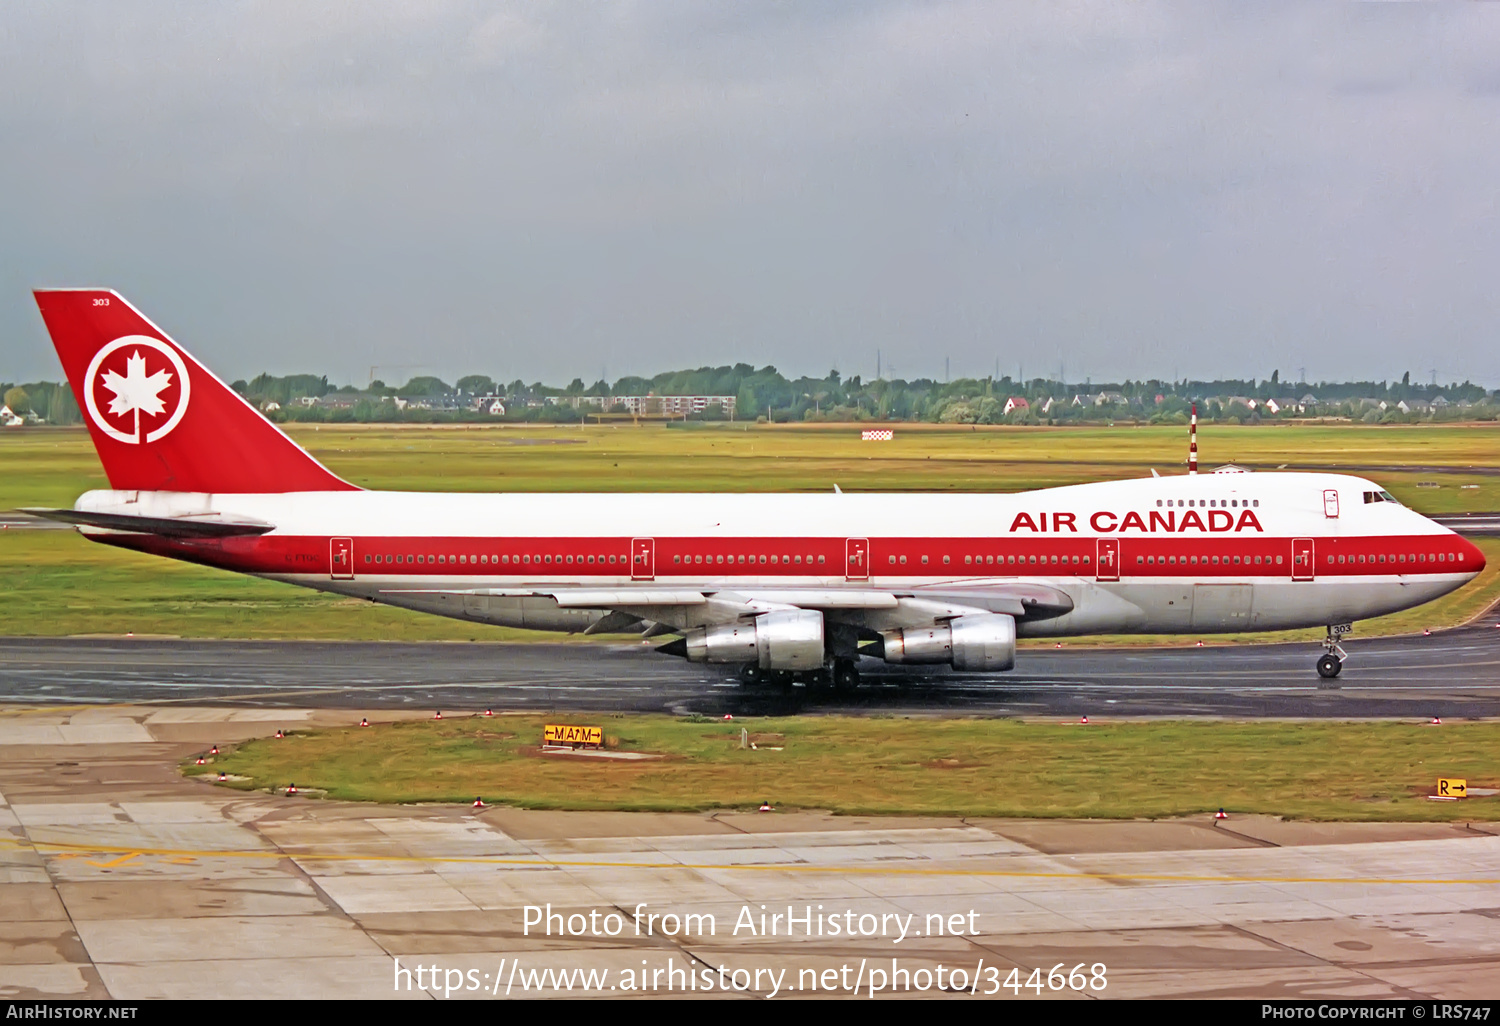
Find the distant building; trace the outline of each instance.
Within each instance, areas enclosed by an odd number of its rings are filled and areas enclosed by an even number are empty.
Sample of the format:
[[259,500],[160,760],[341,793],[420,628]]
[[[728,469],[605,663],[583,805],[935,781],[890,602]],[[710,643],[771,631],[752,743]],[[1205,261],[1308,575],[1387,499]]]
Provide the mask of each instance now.
[[501,416],[505,414],[505,407],[503,402],[500,398],[496,397],[489,402],[487,411],[490,415]]
[[587,405],[608,411],[617,407],[634,416],[682,416],[705,412],[712,407],[719,407],[726,416],[733,418],[738,397],[730,395],[659,395],[629,396],[550,396],[545,403],[552,405],[566,405],[576,410]]
[[0,426],[7,427],[15,427],[22,426],[25,422],[24,418],[16,415],[8,405],[0,405]]
[[1008,399],[1003,410],[1003,415],[1008,415],[1017,410],[1028,412],[1030,408],[1028,400],[1023,397],[1013,396]]

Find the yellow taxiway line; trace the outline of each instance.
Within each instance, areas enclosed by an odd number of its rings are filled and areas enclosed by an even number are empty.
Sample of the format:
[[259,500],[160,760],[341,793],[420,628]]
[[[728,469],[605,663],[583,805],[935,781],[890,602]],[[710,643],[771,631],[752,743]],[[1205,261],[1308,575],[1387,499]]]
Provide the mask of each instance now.
[[527,858],[395,855],[268,851],[175,849],[169,848],[109,848],[60,842],[28,842],[0,838],[0,847],[31,848],[39,855],[63,858],[116,855],[114,862],[88,864],[113,867],[139,856],[158,856],[166,860],[213,858],[474,865],[502,868],[558,869],[569,868],[726,870],[756,872],[836,873],[882,876],[975,876],[996,878],[1160,882],[1165,883],[1255,883],[1375,885],[1385,886],[1424,885],[1500,886],[1500,877],[1408,878],[1178,874],[1156,874],[1102,871],[1030,871],[971,868],[921,868],[917,867],[812,865],[799,863],[741,864],[695,863],[670,861],[656,862]]

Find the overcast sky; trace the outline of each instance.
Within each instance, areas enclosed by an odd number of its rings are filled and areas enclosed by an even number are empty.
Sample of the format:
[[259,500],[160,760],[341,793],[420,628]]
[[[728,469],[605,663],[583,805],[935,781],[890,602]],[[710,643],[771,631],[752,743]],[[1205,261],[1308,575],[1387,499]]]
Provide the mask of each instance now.
[[310,370],[343,382],[468,373],[557,382],[729,362],[773,363],[787,374],[874,373],[876,361],[903,377],[1007,373],[1070,378],[1295,376],[1465,378],[1499,386],[1500,5],[1466,5],[616,2],[612,3],[7,2],[0,23],[0,380],[61,375],[28,290],[39,285],[113,286],[225,378]]

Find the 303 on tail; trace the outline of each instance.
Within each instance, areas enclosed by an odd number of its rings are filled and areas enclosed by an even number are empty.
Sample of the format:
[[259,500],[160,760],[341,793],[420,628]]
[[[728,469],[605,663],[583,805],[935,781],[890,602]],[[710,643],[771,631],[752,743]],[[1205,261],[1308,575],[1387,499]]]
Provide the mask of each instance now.
[[72,524],[94,541],[455,618],[541,630],[674,636],[657,650],[696,661],[736,665],[746,682],[789,681],[797,674],[825,676],[839,686],[857,685],[860,657],[992,672],[1013,667],[1017,637],[1109,633],[1212,633],[1328,626],[1319,675],[1337,677],[1345,657],[1338,641],[1352,622],[1426,603],[1475,578],[1486,562],[1475,545],[1398,503],[1375,483],[1356,476],[1306,473],[1198,474],[1080,485],[1009,494],[612,494],[602,503],[579,502],[575,494],[438,494],[360,490],[321,465],[114,291],[101,289],[37,290],[37,301],[112,487],[80,496],[73,509],[30,511]]

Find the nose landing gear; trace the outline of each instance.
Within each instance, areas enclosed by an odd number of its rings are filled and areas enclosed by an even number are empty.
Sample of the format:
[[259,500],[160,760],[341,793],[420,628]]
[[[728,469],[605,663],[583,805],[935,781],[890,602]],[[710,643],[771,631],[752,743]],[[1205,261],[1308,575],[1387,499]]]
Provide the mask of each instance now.
[[[1327,636],[1323,642],[1325,654],[1316,661],[1316,669],[1319,677],[1326,681],[1331,681],[1340,674],[1343,661],[1347,656],[1340,644],[1341,638],[1352,631],[1352,624],[1327,625]],[[1330,684],[1320,684],[1320,688],[1336,688],[1338,685]]]

